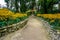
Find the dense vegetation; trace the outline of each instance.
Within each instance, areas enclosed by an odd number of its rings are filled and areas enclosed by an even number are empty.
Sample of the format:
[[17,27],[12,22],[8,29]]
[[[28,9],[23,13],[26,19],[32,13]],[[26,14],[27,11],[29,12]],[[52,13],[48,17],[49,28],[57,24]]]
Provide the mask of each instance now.
[[5,8],[6,9],[0,9],[0,27],[10,25],[21,21],[27,18],[27,14],[17,13],[12,12],[9,10]]
[[[38,11],[36,12],[43,13],[55,13],[60,12],[59,9],[60,11],[60,0],[5,0],[5,1],[7,4],[7,8],[15,12],[25,12],[29,10],[34,10],[34,9]],[[57,7],[55,7],[57,3],[58,7],[58,10]],[[55,5],[55,6],[54,7],[54,5]]]
[[42,17],[44,20],[48,21],[52,28],[58,30],[60,30],[60,14],[59,13],[57,14],[37,14],[38,17]]
[[[16,22],[19,22],[20,20],[25,19],[27,17],[26,15],[31,15],[33,13],[34,15],[38,15],[37,13],[39,13],[39,14],[43,14],[43,15],[41,15],[41,16],[39,15],[40,17],[42,16],[43,18],[46,19],[52,26],[55,26],[53,27],[54,29],[60,29],[60,25],[59,25],[60,24],[60,0],[5,0],[5,1],[7,4],[6,5],[7,7],[3,7],[8,9],[10,9],[6,11],[2,11],[6,9],[0,10],[0,15],[2,15],[0,18],[0,26],[8,25],[8,24],[16,23]],[[26,14],[27,12],[28,14]],[[56,7],[57,4],[57,7]],[[23,16],[21,17],[21,16]],[[13,20],[15,20],[13,21]],[[9,23],[7,24],[7,23]],[[35,10],[35,11],[34,10]],[[22,14],[21,14],[22,13]],[[25,14],[24,14],[25,13]],[[3,15],[2,14],[3,14]],[[7,15],[8,14],[8,15]],[[25,15],[25,16],[24,15]]]

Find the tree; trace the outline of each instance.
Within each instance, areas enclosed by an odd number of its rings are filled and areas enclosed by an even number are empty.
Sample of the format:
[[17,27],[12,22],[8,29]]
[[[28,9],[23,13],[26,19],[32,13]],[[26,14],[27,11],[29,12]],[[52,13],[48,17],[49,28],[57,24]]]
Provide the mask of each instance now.
[[49,11],[53,12],[53,5],[59,2],[57,1],[59,0],[40,0],[37,2],[41,2],[39,3],[41,6],[41,10],[45,13],[49,13]]
[[19,12],[19,9],[18,0],[15,0],[15,6],[16,12]]
[[[12,8],[14,7],[14,9],[16,12],[25,12],[30,9],[33,10],[34,7],[37,7],[38,11],[37,9],[38,13],[39,11],[44,13],[48,13],[51,12],[52,14],[53,10],[53,5],[59,2],[59,0],[38,0],[38,2],[35,1],[37,0],[5,0],[5,1],[7,4],[7,8],[11,9],[12,11],[13,9]],[[59,5],[59,9],[60,11],[60,7]],[[60,3],[59,4],[60,6]],[[20,5],[19,6],[19,4],[20,4]],[[36,4],[37,4],[37,5],[36,6]]]
[[5,1],[7,4],[7,9],[9,6],[9,0],[5,0]]
[[27,10],[26,1],[27,0],[20,0],[20,10],[21,12],[25,12]]
[[60,0],[59,2],[59,14],[60,12]]

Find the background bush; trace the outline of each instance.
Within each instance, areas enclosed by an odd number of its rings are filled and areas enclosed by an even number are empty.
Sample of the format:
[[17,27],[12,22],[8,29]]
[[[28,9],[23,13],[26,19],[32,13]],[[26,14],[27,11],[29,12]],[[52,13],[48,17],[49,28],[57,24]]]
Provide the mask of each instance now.
[[27,18],[27,14],[23,13],[16,13],[12,12],[9,10],[5,8],[6,9],[0,9],[0,27],[10,25],[21,21]]

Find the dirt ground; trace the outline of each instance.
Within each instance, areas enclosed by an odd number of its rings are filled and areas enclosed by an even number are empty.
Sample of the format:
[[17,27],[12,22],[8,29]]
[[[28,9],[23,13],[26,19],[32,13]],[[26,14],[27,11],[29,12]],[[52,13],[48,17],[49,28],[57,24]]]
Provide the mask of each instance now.
[[6,36],[3,40],[50,40],[49,36],[48,35],[47,29],[46,29],[44,24],[46,24],[40,20],[36,19],[38,18],[30,17],[27,24],[24,26],[27,27],[22,30],[19,30],[13,33]]

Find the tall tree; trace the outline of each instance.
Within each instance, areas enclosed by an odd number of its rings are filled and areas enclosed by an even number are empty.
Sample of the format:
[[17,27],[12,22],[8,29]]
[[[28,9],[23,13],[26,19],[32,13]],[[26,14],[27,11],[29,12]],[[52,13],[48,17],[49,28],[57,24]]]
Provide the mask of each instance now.
[[31,0],[31,7],[29,8],[33,9],[36,5],[35,0]]
[[27,0],[20,0],[20,10],[21,12],[25,12],[27,10],[26,1]]
[[50,10],[52,13],[53,9],[53,5],[59,2],[57,1],[59,0],[38,0],[40,1],[41,9],[42,9],[44,13],[48,13]]
[[6,3],[8,9],[9,5],[9,0],[5,0],[5,1],[7,4]]
[[60,0],[59,1],[59,14],[60,12]]
[[19,12],[19,9],[18,0],[15,0],[15,4],[16,12]]

